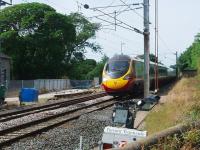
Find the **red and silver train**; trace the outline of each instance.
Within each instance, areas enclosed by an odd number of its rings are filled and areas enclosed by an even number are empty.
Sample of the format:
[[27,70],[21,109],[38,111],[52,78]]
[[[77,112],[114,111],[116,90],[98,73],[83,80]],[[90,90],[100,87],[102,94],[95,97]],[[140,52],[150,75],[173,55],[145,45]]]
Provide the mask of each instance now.
[[[102,86],[106,92],[110,95],[117,96],[138,93],[138,91],[143,92],[143,81],[144,65],[144,61],[141,59],[132,58],[126,55],[115,55],[115,56],[108,60],[104,67],[102,78]],[[162,65],[158,65],[158,78],[159,84],[163,84],[174,78],[174,75],[169,75],[168,72],[168,68]],[[154,68],[155,64],[152,62],[150,64],[150,87],[153,88],[154,86],[155,73]]]

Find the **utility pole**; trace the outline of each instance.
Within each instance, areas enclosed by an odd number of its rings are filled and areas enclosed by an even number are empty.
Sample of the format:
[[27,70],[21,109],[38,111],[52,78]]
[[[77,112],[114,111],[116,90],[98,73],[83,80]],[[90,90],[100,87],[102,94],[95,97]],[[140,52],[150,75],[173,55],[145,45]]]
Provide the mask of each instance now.
[[155,64],[154,68],[155,72],[155,91],[156,93],[159,89],[158,80],[158,0],[155,0]]
[[145,0],[143,1],[144,9],[144,34],[143,32],[144,36],[144,98],[146,98],[149,94],[149,86],[150,88],[149,81],[149,56],[150,46],[149,42],[150,44],[149,37],[150,34],[149,29],[149,0]]

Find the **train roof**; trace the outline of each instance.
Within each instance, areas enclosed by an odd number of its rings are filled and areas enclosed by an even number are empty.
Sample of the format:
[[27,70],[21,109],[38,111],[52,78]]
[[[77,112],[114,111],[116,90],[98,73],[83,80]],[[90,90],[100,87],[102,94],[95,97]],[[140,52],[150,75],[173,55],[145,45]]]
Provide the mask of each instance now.
[[[132,58],[132,60],[139,61],[139,62],[143,62],[144,64],[144,60],[139,58]],[[158,66],[166,68],[169,68],[161,64],[158,64]],[[155,65],[155,62],[150,61],[150,65],[151,64]]]
[[[107,61],[109,62],[118,60],[122,61],[127,60],[129,61],[132,60],[140,62],[143,62],[144,64],[144,60],[137,57],[129,57],[131,56],[120,54],[122,55],[115,55]],[[169,68],[161,64],[158,64],[158,66],[166,68]],[[155,65],[155,63],[150,61],[150,65],[151,64]]]
[[118,60],[122,61],[125,60],[131,60],[131,57],[127,55],[122,55],[124,54],[120,55],[115,55],[107,61],[109,62]]

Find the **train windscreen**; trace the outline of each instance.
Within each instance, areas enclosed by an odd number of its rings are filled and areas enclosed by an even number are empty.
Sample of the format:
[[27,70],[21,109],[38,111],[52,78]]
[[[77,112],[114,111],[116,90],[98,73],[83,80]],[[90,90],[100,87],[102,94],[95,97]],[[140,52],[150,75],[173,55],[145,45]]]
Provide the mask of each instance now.
[[118,78],[122,76],[128,71],[129,67],[129,61],[112,61],[108,63],[106,67],[106,71],[111,78]]

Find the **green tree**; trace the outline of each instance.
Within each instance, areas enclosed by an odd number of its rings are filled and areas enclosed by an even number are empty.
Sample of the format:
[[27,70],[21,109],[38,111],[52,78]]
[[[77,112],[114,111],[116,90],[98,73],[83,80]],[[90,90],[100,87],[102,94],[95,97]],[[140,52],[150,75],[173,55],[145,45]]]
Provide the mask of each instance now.
[[70,19],[72,23],[76,28],[76,38],[72,46],[72,51],[69,51],[72,53],[68,53],[70,59],[71,57],[73,61],[75,60],[79,61],[80,60],[84,60],[84,53],[86,53],[88,48],[92,50],[94,52],[101,52],[101,48],[97,43],[89,41],[88,39],[93,38],[95,38],[95,34],[98,29],[99,29],[100,25],[98,24],[89,22],[84,16],[78,13],[71,13],[69,16]]
[[182,70],[187,69],[198,69],[200,66],[199,67],[200,61],[200,33],[198,33],[195,37],[195,39],[191,46],[184,51],[179,58],[180,69]]
[[0,17],[0,37],[2,40],[2,51],[12,57],[13,67],[13,72],[16,79],[23,79],[46,78],[57,78],[68,75],[73,62],[84,60],[84,53],[86,52],[85,48],[88,47],[92,48],[93,51],[98,51],[101,49],[97,44],[88,42],[88,39],[95,36],[95,31],[98,30],[98,25],[91,23],[80,14],[71,14],[68,16],[57,13],[53,8],[45,4],[35,3],[27,3],[25,4],[20,4],[5,8],[1,10]]
[[96,66],[96,61],[92,59],[85,59],[87,60],[75,61],[73,62],[71,66],[70,71],[68,75],[69,75],[70,79],[80,79],[82,80],[87,79],[86,76],[88,73],[89,72],[93,70]]
[[93,79],[95,77],[99,77],[101,82],[102,77],[102,74],[105,63],[108,61],[108,57],[105,55],[104,55],[101,60],[101,61],[97,63],[96,67],[91,71],[87,73],[86,78],[89,79]]
[[75,28],[68,17],[61,14],[57,13],[54,9],[47,5],[38,3],[28,3],[26,4],[21,4],[10,7],[4,8],[0,14],[0,30],[1,32],[0,37],[3,41],[2,46],[3,47],[2,51],[12,57],[13,65],[13,71],[15,78],[20,79],[45,78],[50,78],[57,77],[61,76],[64,72],[63,67],[65,67],[65,55],[75,39]]

